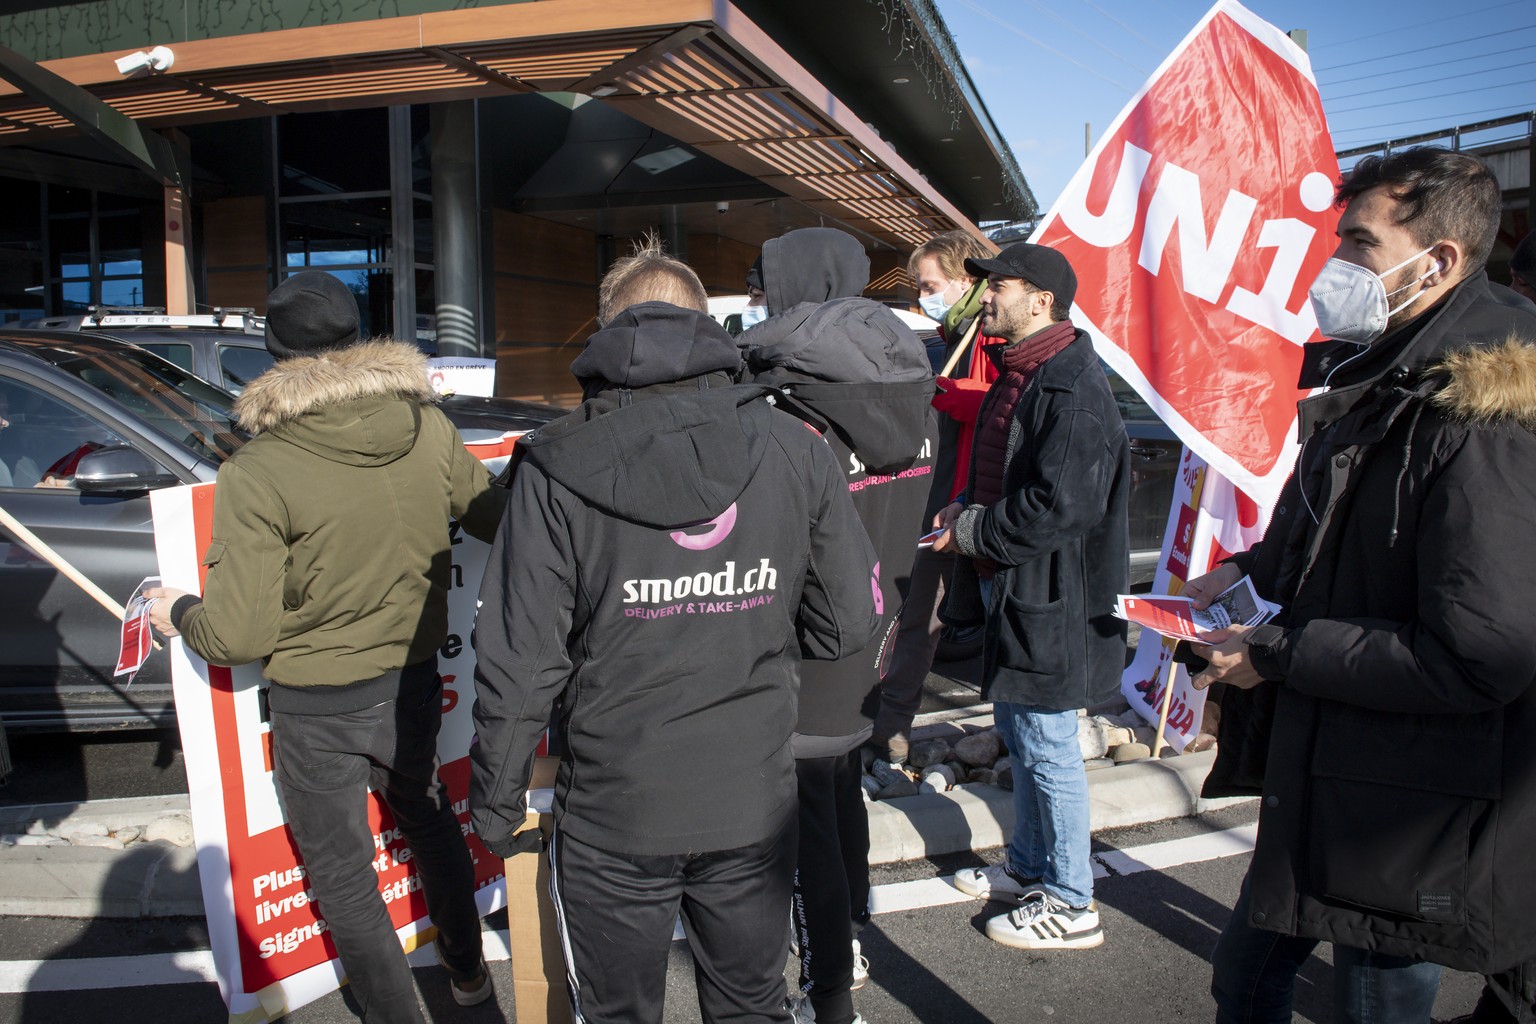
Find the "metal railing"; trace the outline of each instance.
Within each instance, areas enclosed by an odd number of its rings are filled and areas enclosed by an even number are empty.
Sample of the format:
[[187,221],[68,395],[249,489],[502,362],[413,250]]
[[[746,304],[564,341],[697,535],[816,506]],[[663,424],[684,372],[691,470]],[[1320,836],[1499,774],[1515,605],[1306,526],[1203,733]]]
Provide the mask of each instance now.
[[[1341,160],[1351,157],[1390,152],[1395,149],[1434,141],[1448,141],[1451,150],[1461,150],[1463,145],[1484,146],[1536,137],[1536,110],[1527,112],[1384,141],[1368,145],[1352,147],[1337,151],[1336,156]],[[1497,138],[1477,139],[1466,143],[1466,137],[1498,128],[1523,124],[1523,131]]]

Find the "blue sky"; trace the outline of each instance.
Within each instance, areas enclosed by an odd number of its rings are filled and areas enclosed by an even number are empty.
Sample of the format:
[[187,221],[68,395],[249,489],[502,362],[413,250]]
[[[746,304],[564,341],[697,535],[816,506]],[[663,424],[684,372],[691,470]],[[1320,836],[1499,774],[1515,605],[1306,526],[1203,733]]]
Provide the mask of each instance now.
[[[1408,0],[1253,0],[1244,5],[1282,30],[1305,29],[1309,35],[1309,52],[1337,150],[1536,110],[1536,4],[1528,0],[1462,0],[1460,5]],[[1211,6],[1204,0],[936,0],[977,88],[1045,211],[1083,160],[1085,122],[1095,143],[1135,92]],[[1479,137],[1485,141],[1524,133],[1520,126],[1507,126]]]

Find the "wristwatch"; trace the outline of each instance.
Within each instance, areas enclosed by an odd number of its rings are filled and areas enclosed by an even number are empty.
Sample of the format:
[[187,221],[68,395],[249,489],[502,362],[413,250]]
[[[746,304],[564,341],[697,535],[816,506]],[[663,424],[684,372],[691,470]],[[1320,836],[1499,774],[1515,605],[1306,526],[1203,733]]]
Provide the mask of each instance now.
[[1250,659],[1259,675],[1266,680],[1279,680],[1284,674],[1279,663],[1279,649],[1286,637],[1286,630],[1281,626],[1270,624],[1255,627],[1243,634],[1242,639],[1249,650]]

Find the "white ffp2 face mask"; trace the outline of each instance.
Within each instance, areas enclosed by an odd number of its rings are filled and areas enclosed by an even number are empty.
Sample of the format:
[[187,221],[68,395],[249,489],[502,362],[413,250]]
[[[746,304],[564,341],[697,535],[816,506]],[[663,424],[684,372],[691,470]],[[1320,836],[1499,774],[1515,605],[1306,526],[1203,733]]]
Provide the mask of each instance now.
[[1388,293],[1383,282],[1384,277],[1407,265],[1432,250],[1433,246],[1423,249],[1379,275],[1364,267],[1334,257],[1329,259],[1309,290],[1309,297],[1321,333],[1326,338],[1367,345],[1382,336],[1392,315],[1405,308],[1424,294],[1423,288],[1396,307],[1389,308],[1389,298],[1417,284],[1443,268],[1438,259],[1430,270],[1405,286]]
[[751,327],[767,319],[768,309],[765,305],[750,305],[743,308],[741,312],[741,322],[743,330]]

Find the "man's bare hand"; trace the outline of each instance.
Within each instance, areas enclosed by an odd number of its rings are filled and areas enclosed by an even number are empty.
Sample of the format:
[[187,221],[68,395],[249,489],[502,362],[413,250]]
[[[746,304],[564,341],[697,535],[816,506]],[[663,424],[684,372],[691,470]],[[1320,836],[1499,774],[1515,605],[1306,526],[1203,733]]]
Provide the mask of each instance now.
[[[1248,646],[1242,639],[1252,626],[1234,625],[1206,635],[1210,643],[1192,645],[1196,653],[1208,660],[1208,667],[1192,678],[1191,683],[1197,689],[1204,689],[1216,682],[1222,682],[1245,690],[1253,688],[1263,681],[1252,663]],[[1207,579],[1217,574],[1213,572],[1200,579]]]
[[954,539],[952,528],[964,506],[958,502],[952,502],[937,513],[932,522],[933,529],[944,531],[933,541],[932,550],[941,553],[949,551],[959,551]]
[[150,624],[155,631],[166,637],[174,637],[179,635],[171,620],[171,611],[176,601],[181,597],[186,596],[186,592],[173,588],[146,588],[143,593],[144,597],[152,602],[149,611]]
[[1208,573],[1189,581],[1182,590],[1182,596],[1190,598],[1198,609],[1205,609],[1214,598],[1238,582],[1242,577],[1241,571],[1233,563],[1224,563]]

